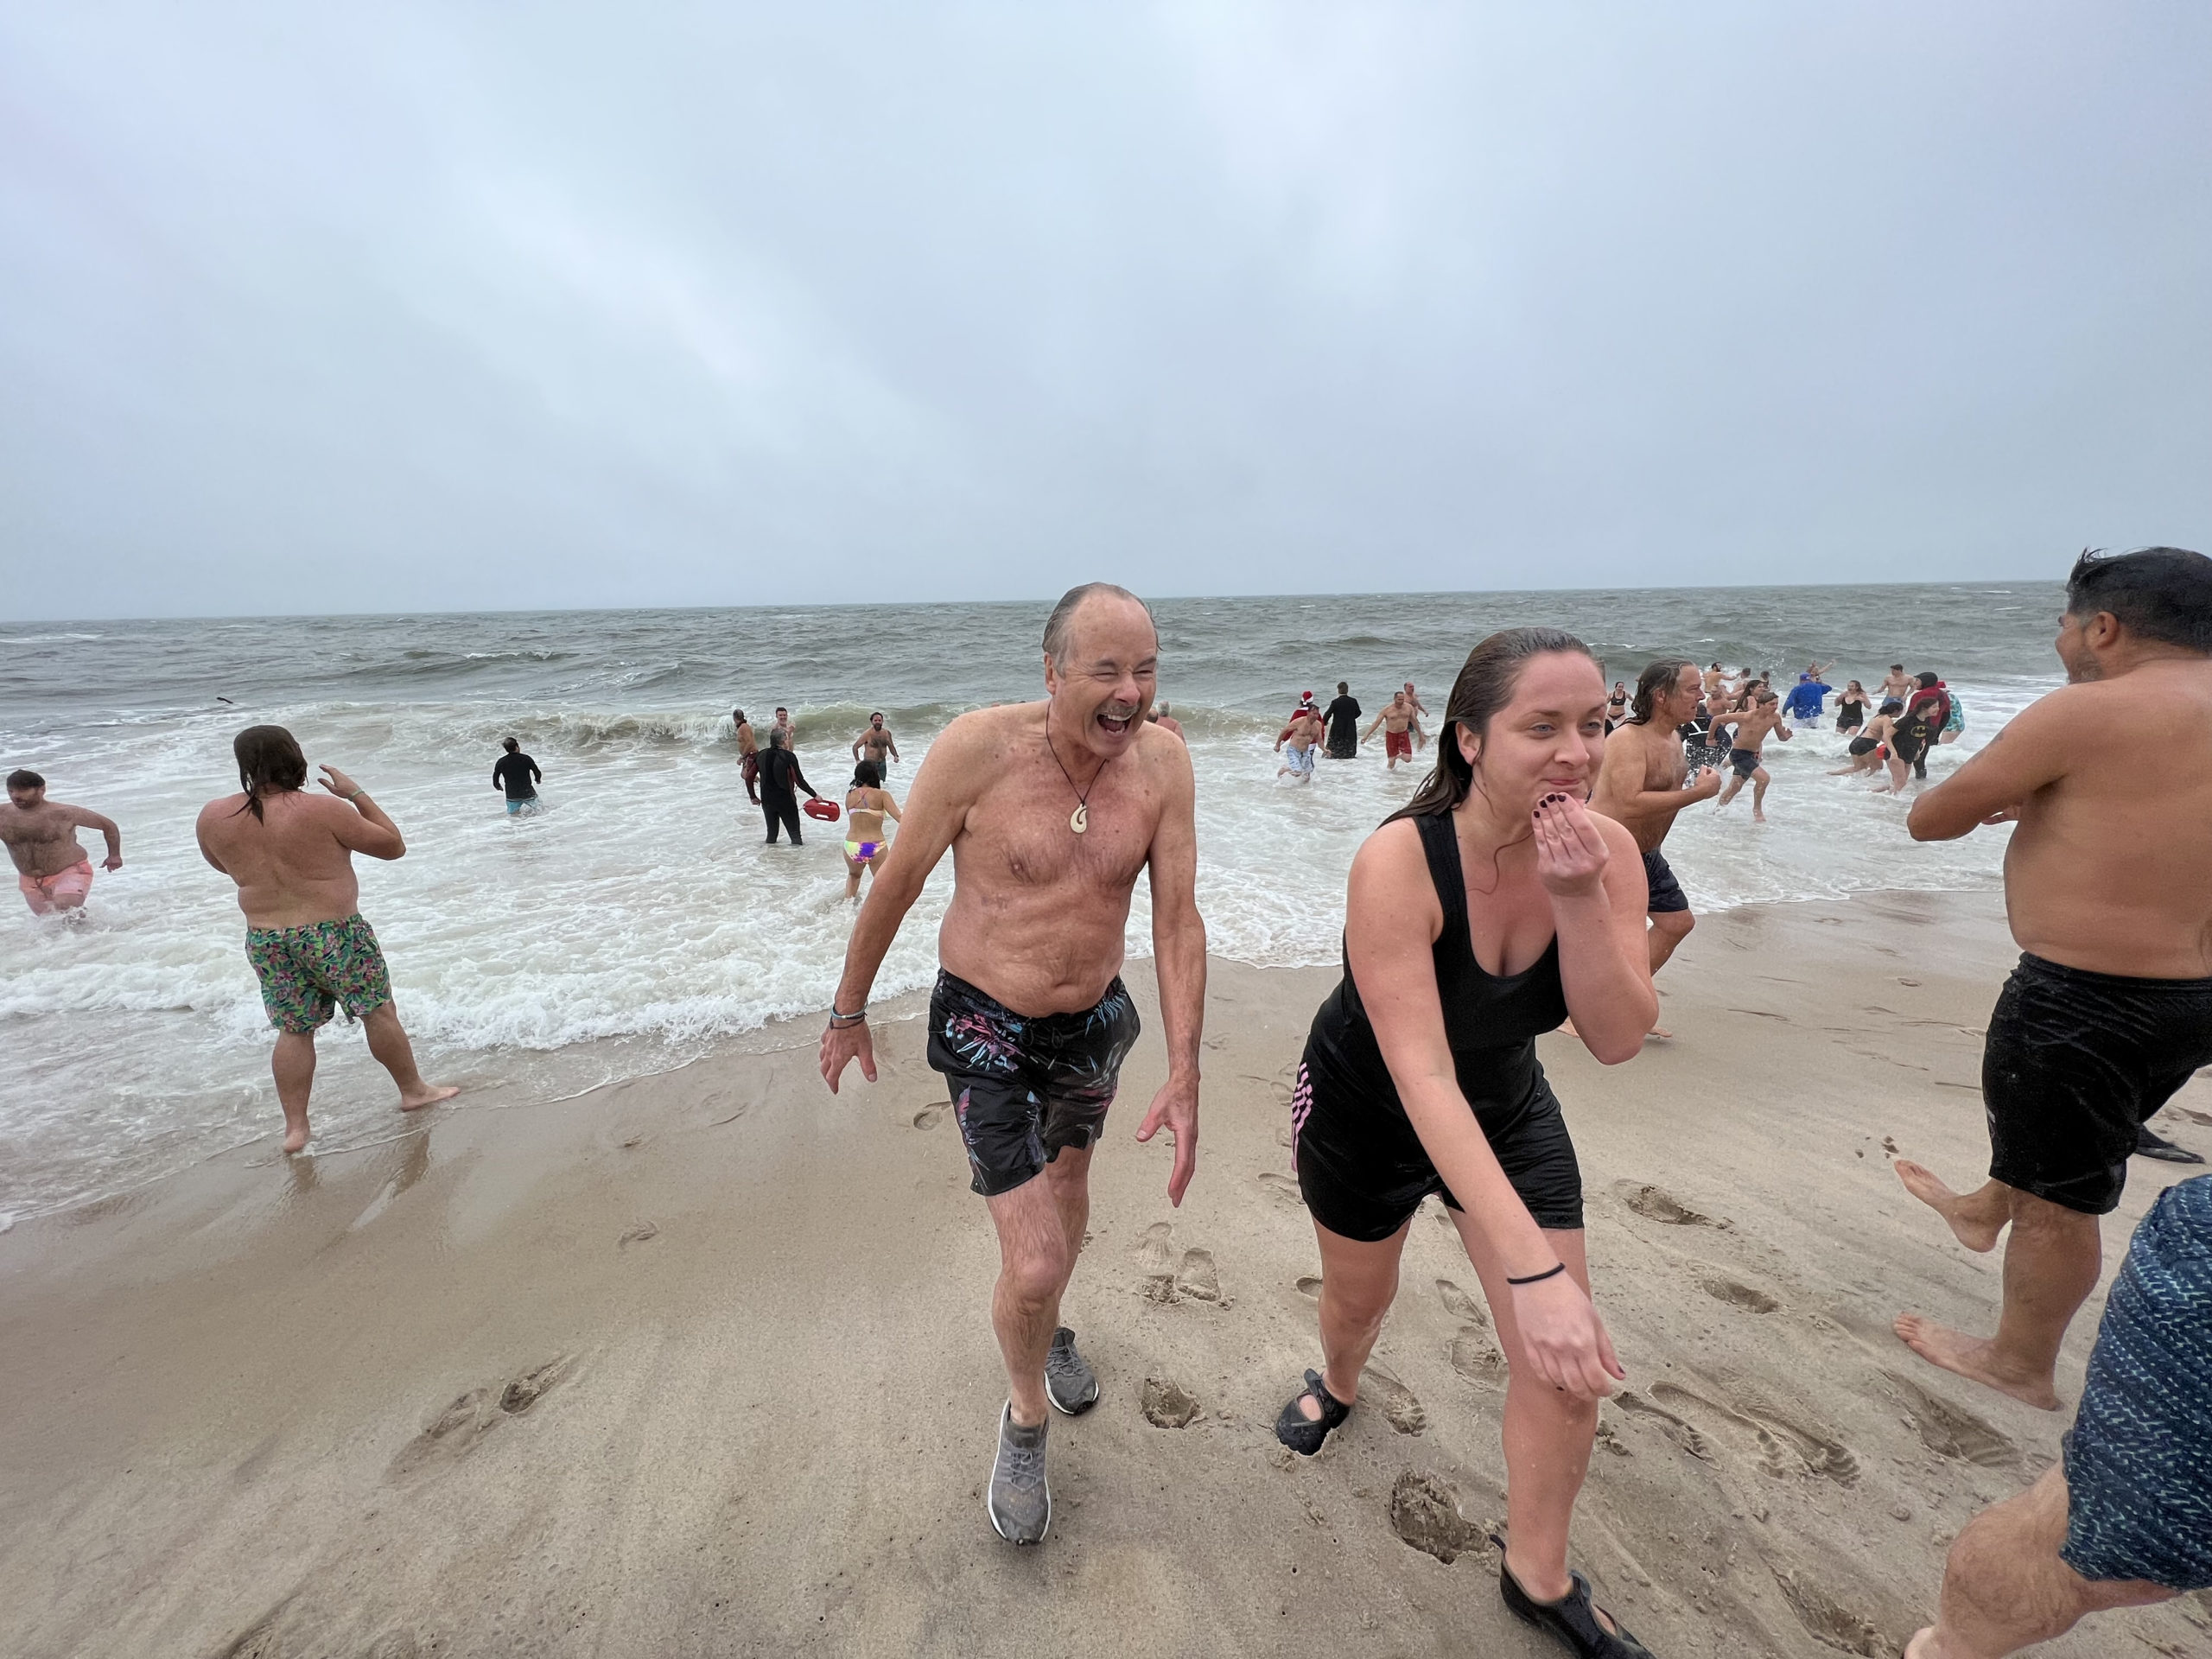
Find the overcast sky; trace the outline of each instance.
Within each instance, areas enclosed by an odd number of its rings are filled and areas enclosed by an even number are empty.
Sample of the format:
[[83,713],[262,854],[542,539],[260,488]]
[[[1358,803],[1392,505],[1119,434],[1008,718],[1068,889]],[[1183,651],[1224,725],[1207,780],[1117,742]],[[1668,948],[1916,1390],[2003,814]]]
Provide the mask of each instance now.
[[281,6],[24,2],[0,8],[0,617],[29,618],[1044,596],[1095,575],[1160,594],[2050,576],[2082,544],[2212,543],[2212,10],[2202,3],[1294,4]]

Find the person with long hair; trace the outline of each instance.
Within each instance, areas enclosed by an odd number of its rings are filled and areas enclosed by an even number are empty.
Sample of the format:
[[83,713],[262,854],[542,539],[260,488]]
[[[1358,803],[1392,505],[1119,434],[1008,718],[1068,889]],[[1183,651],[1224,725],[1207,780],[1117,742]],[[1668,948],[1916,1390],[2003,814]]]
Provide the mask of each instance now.
[[1603,1064],[1635,1056],[1656,1012],[1644,931],[1647,896],[1640,850],[1627,830],[1584,807],[1601,761],[1606,691],[1598,664],[1582,642],[1558,630],[1522,627],[1496,633],[1474,648],[1452,690],[1434,767],[1409,803],[1366,839],[1351,868],[1344,935],[1344,978],[1315,1016],[1293,1093],[1292,1156],[1324,1263],[1319,1317],[1324,1362],[1281,1412],[1275,1433],[1293,1452],[1312,1456],[1354,1408],[1363,1367],[1393,1299],[1409,1222],[1426,1196],[1440,1194],[1483,1285],[1510,1371],[1503,1426],[1510,1488],[1500,1591],[1514,1613],[1556,1634],[1578,1655],[1631,1659],[1648,1651],[1592,1604],[1587,1580],[1567,1567],[1567,1529],[1592,1446],[1599,1400],[1625,1376],[1588,1292],[1580,1173],[1564,1120],[1535,1053],[1535,1039],[1573,1014],[1581,1039]]
[[846,899],[858,899],[863,874],[874,874],[890,846],[885,821],[900,821],[899,804],[883,784],[877,762],[862,759],[855,763],[853,782],[846,798],[848,821],[843,851],[849,871]]

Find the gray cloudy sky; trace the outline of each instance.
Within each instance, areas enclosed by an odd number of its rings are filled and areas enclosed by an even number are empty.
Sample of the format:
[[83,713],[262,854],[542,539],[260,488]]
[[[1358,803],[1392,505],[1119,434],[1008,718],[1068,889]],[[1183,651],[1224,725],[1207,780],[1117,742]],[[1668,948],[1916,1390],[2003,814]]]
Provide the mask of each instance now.
[[1096,575],[1160,594],[2050,575],[2082,543],[2212,543],[2212,7],[2187,3],[1247,4],[302,6],[19,2],[0,8],[0,612],[19,618],[1047,595]]

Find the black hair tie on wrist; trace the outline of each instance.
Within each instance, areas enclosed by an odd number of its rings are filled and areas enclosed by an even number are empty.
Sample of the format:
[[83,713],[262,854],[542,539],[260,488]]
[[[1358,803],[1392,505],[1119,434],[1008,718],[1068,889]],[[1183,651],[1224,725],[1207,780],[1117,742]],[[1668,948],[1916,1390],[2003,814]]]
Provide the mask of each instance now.
[[1562,1262],[1549,1269],[1537,1274],[1517,1278],[1509,1276],[1507,1281],[1510,1286],[1519,1287],[1543,1281],[1567,1271],[1566,1264]]

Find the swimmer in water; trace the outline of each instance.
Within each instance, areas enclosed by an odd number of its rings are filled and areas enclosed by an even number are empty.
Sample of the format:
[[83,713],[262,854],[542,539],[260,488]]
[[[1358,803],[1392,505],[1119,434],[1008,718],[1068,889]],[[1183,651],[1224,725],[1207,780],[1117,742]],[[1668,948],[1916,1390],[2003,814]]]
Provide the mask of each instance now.
[[1304,704],[1275,742],[1276,752],[1285,753],[1285,764],[1278,769],[1277,777],[1291,776],[1302,785],[1311,784],[1322,733],[1321,717],[1310,703]]
[[843,850],[849,870],[846,899],[858,899],[863,872],[873,875],[890,848],[885,821],[899,822],[901,811],[895,798],[881,785],[881,772],[875,761],[864,760],[855,765],[853,784],[847,795],[848,827]]
[[1778,700],[1773,690],[1761,687],[1751,709],[1736,722],[1728,759],[1734,775],[1719,797],[1716,807],[1725,807],[1737,794],[1746,779],[1754,782],[1753,822],[1766,823],[1762,804],[1771,778],[1763,764],[1763,745],[1769,734],[1788,742],[1794,734],[1783,720]]
[[1845,767],[1829,770],[1828,776],[1877,774],[1890,758],[1897,717],[1904,713],[1904,704],[1894,699],[1883,702],[1878,714],[1861,733],[1853,737],[1848,747],[1852,760]]
[[79,828],[96,830],[105,836],[107,850],[103,868],[111,872],[122,868],[120,831],[115,822],[90,810],[45,799],[46,779],[38,772],[19,768],[6,779],[8,805],[0,808],[0,842],[4,842],[19,873],[19,887],[34,915],[79,914],[93,879],[94,868],[76,839]]

